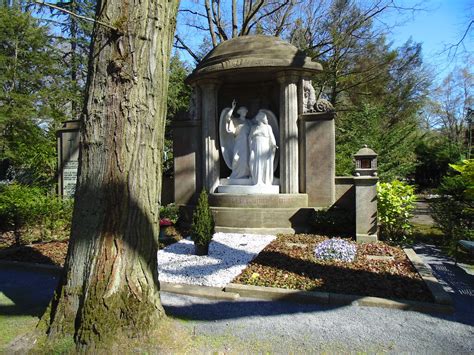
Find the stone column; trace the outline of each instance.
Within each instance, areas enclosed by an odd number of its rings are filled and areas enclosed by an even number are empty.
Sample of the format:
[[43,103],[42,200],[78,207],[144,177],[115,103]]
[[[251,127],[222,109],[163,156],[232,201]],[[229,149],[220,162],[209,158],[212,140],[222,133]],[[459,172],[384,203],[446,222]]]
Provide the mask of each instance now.
[[298,128],[297,124],[298,116],[298,100],[297,87],[299,78],[296,73],[289,72],[278,75],[278,81],[280,84],[280,193],[299,193],[298,145]]
[[301,164],[300,169],[300,191],[308,194],[308,204],[312,207],[331,207],[335,201],[335,127],[334,120],[335,116],[334,112],[318,112],[320,113],[304,114],[300,116],[300,160]]
[[219,160],[218,137],[218,123],[217,98],[219,82],[215,80],[207,80],[199,83],[201,90],[201,99],[202,139],[203,155],[202,159],[203,167],[203,187],[205,187],[209,193],[215,192],[219,183],[220,171]]
[[378,179],[377,177],[369,176],[362,176],[358,177],[354,177],[355,197],[356,236],[357,243],[373,242],[377,241],[377,195],[376,186]]

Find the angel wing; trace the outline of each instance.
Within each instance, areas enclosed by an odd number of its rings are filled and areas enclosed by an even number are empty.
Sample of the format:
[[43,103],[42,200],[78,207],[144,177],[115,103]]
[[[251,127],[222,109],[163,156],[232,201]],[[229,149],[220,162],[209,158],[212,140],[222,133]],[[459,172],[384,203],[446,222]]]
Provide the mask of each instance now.
[[[261,111],[265,113],[267,116],[268,122],[272,129],[278,147],[280,147],[280,134],[279,129],[278,120],[274,113],[271,111],[267,109],[261,109]],[[274,172],[277,169],[279,161],[279,153],[280,149],[277,149],[275,153],[274,162]]]
[[219,123],[219,132],[221,152],[225,162],[229,169],[232,169],[233,151],[235,141],[234,134],[227,132],[226,125],[226,117],[231,109],[229,108],[224,108],[221,113]]

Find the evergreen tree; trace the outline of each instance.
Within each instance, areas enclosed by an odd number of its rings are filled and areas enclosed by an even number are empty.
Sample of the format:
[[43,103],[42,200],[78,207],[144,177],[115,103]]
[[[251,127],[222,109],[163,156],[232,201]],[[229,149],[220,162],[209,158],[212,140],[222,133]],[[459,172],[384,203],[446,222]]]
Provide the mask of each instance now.
[[171,59],[169,73],[169,88],[167,100],[167,112],[165,134],[164,159],[163,162],[163,171],[165,175],[169,176],[173,175],[173,138],[172,121],[187,113],[190,98],[191,88],[185,84],[185,80],[190,71],[187,67],[184,62],[181,61],[178,55],[174,55]]
[[208,196],[206,191],[202,190],[199,197],[195,210],[193,214],[193,220],[191,230],[191,237],[196,246],[205,247],[209,245],[211,241],[214,231],[214,222],[208,201]]
[[406,122],[394,124],[390,123],[385,109],[379,105],[364,103],[360,109],[346,113],[344,119],[339,121],[336,127],[336,167],[338,175],[352,175],[354,168],[353,155],[366,144],[378,154],[378,172],[381,179],[387,181],[403,177],[414,171],[416,163],[416,157],[414,153],[417,142],[416,121],[410,124]]
[[53,47],[52,41],[48,36],[47,28],[39,25],[38,21],[32,17],[30,13],[23,13],[17,8],[0,7],[0,84],[2,88],[0,92],[0,159],[4,168],[8,167],[13,176],[26,182],[47,185],[51,183],[56,169],[55,131],[59,123],[66,118],[67,100],[62,94],[66,82],[58,53]]

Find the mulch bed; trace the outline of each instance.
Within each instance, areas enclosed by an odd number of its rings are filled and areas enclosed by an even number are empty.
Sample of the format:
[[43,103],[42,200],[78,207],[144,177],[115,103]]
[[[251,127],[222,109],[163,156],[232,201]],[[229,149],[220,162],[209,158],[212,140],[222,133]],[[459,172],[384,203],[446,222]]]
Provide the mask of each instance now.
[[[320,291],[367,296],[372,296],[395,299],[403,299],[433,302],[430,292],[402,249],[390,246],[380,242],[369,244],[358,245],[356,260],[350,263],[344,262],[319,260],[314,257],[314,249],[317,244],[329,238],[324,236],[299,234],[301,235],[281,235],[264,249],[233,282],[242,284],[312,291]],[[63,266],[67,251],[68,241],[54,241],[52,242],[31,244],[18,247],[5,243],[0,249],[0,259]],[[172,230],[171,236],[164,241],[160,241],[160,249],[169,244],[181,239],[181,233]],[[3,234],[1,241],[6,242]]]
[[5,260],[52,265],[63,266],[67,251],[68,245],[68,241],[52,241],[54,242],[37,243],[28,245],[16,246],[11,246],[0,250],[0,259]]
[[328,238],[323,236],[301,235],[279,235],[277,239],[266,247],[233,282],[242,284],[312,291],[318,291],[396,299],[403,299],[433,302],[431,294],[424,282],[414,268],[402,249],[390,246],[380,242],[369,244],[358,245],[356,260],[352,262],[332,261],[316,259],[314,255],[315,246]]

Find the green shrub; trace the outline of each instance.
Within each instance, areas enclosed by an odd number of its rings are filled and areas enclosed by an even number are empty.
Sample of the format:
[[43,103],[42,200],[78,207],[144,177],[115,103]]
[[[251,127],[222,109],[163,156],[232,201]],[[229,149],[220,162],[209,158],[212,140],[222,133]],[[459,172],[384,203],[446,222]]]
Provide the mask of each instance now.
[[461,164],[454,165],[450,165],[457,173],[452,172],[456,175],[449,175],[444,177],[438,191],[443,196],[431,203],[431,210],[432,216],[438,226],[442,231],[445,237],[445,241],[448,246],[448,250],[452,255],[455,251],[457,241],[461,239],[468,240],[474,240],[474,190],[474,160],[464,160]]
[[191,229],[191,238],[197,246],[206,246],[210,244],[214,230],[214,223],[208,201],[208,196],[206,191],[202,190],[199,197],[198,202],[193,214],[193,219]]
[[38,207],[42,204],[43,194],[40,188],[29,187],[16,184],[10,185],[3,185],[0,191],[0,220],[2,220],[2,228],[13,230],[16,244],[21,244],[21,230],[27,226],[37,223],[40,219],[41,210]]
[[16,184],[4,185],[0,187],[0,219],[2,222],[1,228],[4,230],[13,230],[16,244],[21,244],[33,241],[43,241],[67,237],[70,225],[72,214],[72,200],[63,200],[57,197],[47,196],[43,190],[37,187],[26,186],[14,183]]
[[61,240],[69,238],[69,234],[72,220],[73,206],[73,199],[65,199],[54,196],[47,196],[43,199],[43,203],[41,207],[41,231],[40,238],[42,241],[55,240]]
[[161,206],[159,211],[160,219],[168,219],[174,224],[176,224],[179,218],[179,208],[173,203],[172,203],[165,206]]
[[381,237],[389,241],[397,243],[403,242],[407,236],[411,234],[412,228],[410,221],[415,204],[416,198],[414,194],[414,188],[406,183],[395,180],[389,183],[378,183],[377,188],[378,217],[380,224],[380,229]]

